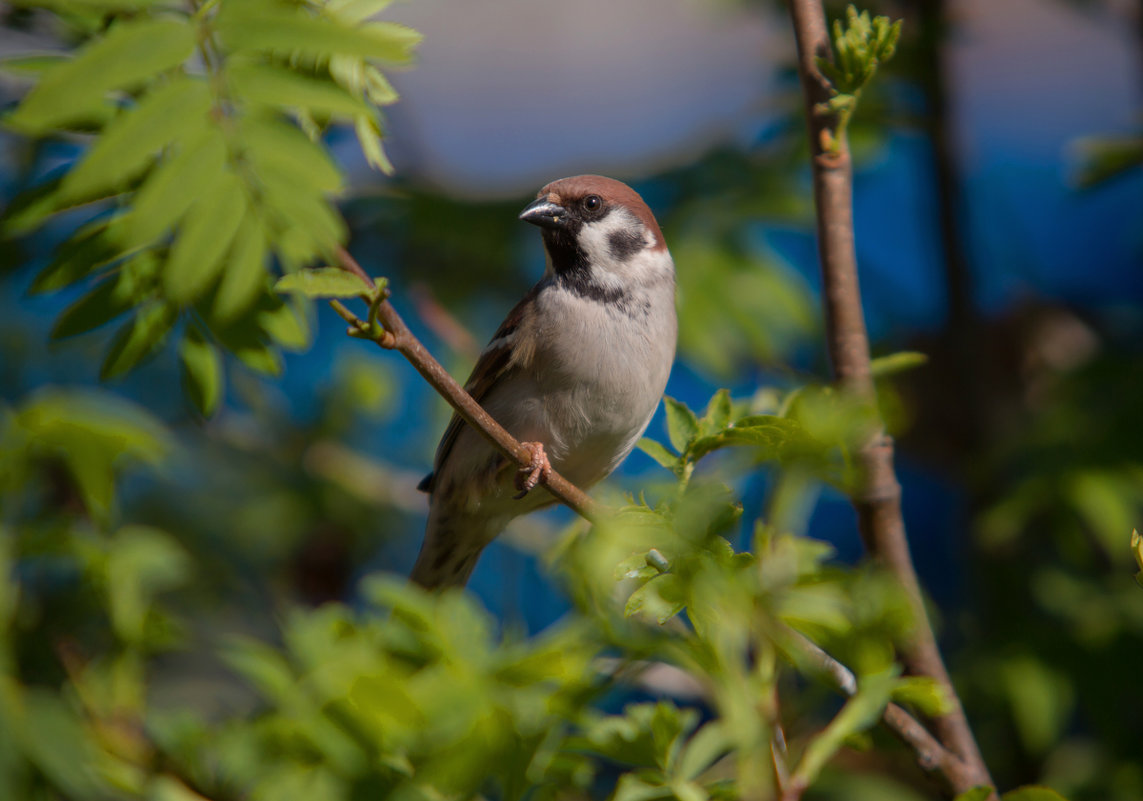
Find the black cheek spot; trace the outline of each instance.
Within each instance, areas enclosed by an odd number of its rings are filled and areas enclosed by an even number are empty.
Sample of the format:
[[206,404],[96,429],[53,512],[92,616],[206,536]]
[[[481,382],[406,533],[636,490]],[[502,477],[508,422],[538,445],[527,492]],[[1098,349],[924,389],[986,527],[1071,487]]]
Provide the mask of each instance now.
[[610,256],[617,261],[625,261],[644,248],[643,238],[640,233],[628,230],[619,230],[611,233],[608,237],[608,248]]

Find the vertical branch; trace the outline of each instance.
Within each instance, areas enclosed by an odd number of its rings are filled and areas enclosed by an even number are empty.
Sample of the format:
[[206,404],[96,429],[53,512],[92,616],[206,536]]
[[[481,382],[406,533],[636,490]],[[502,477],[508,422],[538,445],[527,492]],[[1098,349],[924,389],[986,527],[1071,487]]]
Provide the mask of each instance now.
[[[825,105],[831,96],[830,86],[818,68],[816,58],[831,59],[831,45],[821,0],[790,0],[809,131],[828,348],[835,375],[842,389],[874,406],[876,399],[857,272],[852,215],[852,166],[847,143]],[[933,721],[938,738],[968,766],[957,792],[992,783],[937,648],[909,551],[900,505],[901,491],[894,472],[892,441],[879,426],[856,455],[860,478],[851,499],[857,513],[860,532],[868,552],[890,570],[906,590],[917,625],[901,656],[910,673],[931,676],[946,687],[953,711]]]

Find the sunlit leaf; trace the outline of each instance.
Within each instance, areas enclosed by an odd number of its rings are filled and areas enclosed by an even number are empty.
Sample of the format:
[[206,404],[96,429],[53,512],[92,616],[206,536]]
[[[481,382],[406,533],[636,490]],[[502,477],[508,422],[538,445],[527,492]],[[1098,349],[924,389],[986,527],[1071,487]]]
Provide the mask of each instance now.
[[223,172],[212,187],[198,199],[188,212],[173,246],[163,273],[164,286],[169,298],[175,302],[186,303],[195,299],[207,289],[223,269],[223,258],[246,213],[247,201],[242,183],[233,173]]
[[148,245],[173,227],[189,208],[219,181],[219,175],[225,169],[226,155],[226,144],[219,130],[211,126],[201,139],[187,144],[185,148],[171,159],[163,163],[151,173],[135,197],[129,225],[129,245]]
[[680,453],[686,451],[688,445],[699,433],[698,420],[694,413],[684,404],[668,396],[663,396],[667,419],[668,434],[671,445]]
[[235,235],[225,262],[226,266],[214,299],[212,314],[217,321],[223,324],[228,323],[250,308],[268,286],[267,273],[265,267],[268,250],[265,233],[256,214],[250,208]]
[[123,188],[149,163],[156,152],[178,137],[197,138],[194,133],[206,125],[206,113],[212,100],[204,82],[184,77],[175,80],[145,96],[136,107],[126,112],[109,125],[77,167],[68,174],[61,189],[64,199],[87,197]]
[[239,63],[227,71],[237,98],[273,108],[298,108],[352,118],[362,114],[369,115],[373,113],[369,106],[335,83],[303,75],[290,70],[265,64],[251,63]]
[[978,786],[959,794],[955,797],[954,801],[987,801],[995,791],[991,786]]
[[645,437],[638,440],[637,447],[648,455],[660,465],[667,468],[673,468],[679,463],[679,457],[668,450],[665,446],[658,442]]
[[195,44],[194,28],[184,21],[143,19],[118,24],[105,36],[84,47],[75,58],[47,72],[7,121],[13,127],[30,134],[42,134],[54,127],[83,115],[110,90],[136,84],[162,71],[180,64],[190,56]]
[[871,359],[871,374],[876,378],[880,378],[904,372],[926,364],[928,360],[927,355],[919,352],[905,351]]
[[1026,786],[1004,793],[1001,797],[1002,801],[1067,801],[1066,798],[1050,788],[1042,786]]
[[240,128],[248,156],[257,172],[272,175],[295,186],[297,191],[332,193],[340,191],[343,177],[325,149],[312,141],[293,124],[280,117],[255,116],[244,121]]
[[413,49],[423,36],[410,28],[391,22],[370,22],[354,27],[296,13],[284,13],[270,6],[252,6],[253,13],[236,6],[234,11],[224,11],[220,18],[220,26],[227,44],[237,52],[256,50],[305,53],[323,57],[332,54],[353,55],[395,64],[407,63],[411,58]]
[[284,276],[276,282],[275,291],[282,293],[294,293],[311,298],[348,298],[368,296],[372,290],[355,275],[339,268],[330,267],[303,270]]

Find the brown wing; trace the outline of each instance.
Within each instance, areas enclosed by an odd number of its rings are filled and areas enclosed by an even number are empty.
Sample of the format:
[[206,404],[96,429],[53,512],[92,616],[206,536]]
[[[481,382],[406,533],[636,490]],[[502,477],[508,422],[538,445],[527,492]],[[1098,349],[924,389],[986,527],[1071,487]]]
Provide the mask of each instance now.
[[[519,351],[514,342],[515,335],[528,316],[527,310],[542,287],[542,283],[536,285],[508,314],[480,356],[464,388],[478,403],[482,403],[490,390],[503,376],[506,372],[519,363]],[[434,460],[434,471],[425,477],[417,486],[420,491],[431,493],[434,488],[434,480],[452,449],[466,422],[455,412],[437,448]]]

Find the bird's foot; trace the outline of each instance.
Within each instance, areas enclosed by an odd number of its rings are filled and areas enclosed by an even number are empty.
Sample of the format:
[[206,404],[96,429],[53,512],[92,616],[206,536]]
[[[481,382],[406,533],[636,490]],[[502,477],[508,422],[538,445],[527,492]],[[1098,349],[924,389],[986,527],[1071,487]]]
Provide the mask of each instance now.
[[528,466],[520,468],[516,474],[515,485],[519,493],[513,497],[517,500],[522,499],[542,480],[546,481],[552,471],[551,465],[542,444],[538,442],[522,442],[521,444],[530,450],[530,462]]

